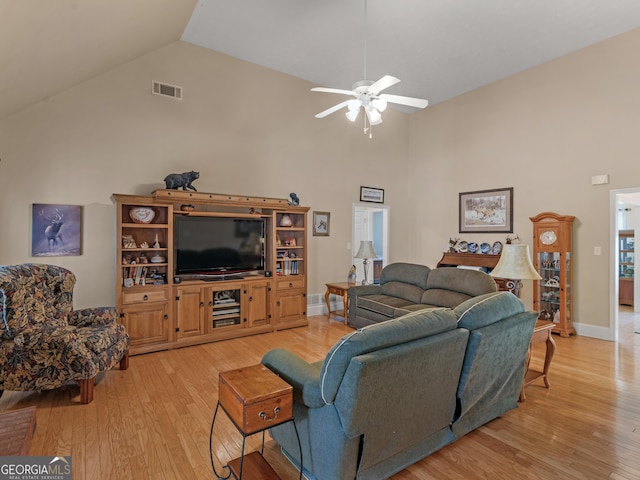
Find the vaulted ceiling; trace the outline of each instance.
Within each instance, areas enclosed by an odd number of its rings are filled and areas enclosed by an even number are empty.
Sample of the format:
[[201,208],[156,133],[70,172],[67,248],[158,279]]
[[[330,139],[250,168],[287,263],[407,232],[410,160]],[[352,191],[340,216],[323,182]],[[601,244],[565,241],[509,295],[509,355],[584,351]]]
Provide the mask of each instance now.
[[364,0],[58,0],[0,0],[0,118],[17,111],[160,47],[181,39],[324,86],[347,89],[365,76],[365,37],[366,41],[366,76],[373,81],[388,73],[403,81],[387,93],[425,98],[434,104],[630,30],[640,27],[640,0],[368,0],[365,24]]

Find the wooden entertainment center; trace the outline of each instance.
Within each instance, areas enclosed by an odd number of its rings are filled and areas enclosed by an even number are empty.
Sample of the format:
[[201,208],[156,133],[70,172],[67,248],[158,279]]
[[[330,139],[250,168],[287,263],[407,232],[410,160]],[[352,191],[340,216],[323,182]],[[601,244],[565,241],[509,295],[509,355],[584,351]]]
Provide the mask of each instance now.
[[[289,205],[286,199],[267,198],[168,190],[157,190],[148,196],[112,194],[117,211],[116,302],[121,321],[130,335],[132,355],[307,325],[306,273],[307,243],[307,207]],[[264,271],[191,278],[175,276],[174,219],[178,216],[217,217],[264,220]]]

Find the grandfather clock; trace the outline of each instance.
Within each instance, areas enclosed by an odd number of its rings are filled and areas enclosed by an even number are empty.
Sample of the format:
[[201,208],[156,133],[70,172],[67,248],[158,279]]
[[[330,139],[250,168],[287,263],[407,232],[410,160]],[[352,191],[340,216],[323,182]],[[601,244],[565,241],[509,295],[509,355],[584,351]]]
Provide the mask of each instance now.
[[568,337],[576,332],[573,326],[572,303],[573,286],[572,281],[572,265],[573,261],[571,253],[572,235],[572,225],[575,217],[548,212],[544,212],[529,218],[533,223],[533,232],[534,236],[533,249],[534,264],[542,279],[534,282],[534,310],[538,311],[540,319],[554,321],[553,333],[558,333],[563,337]]

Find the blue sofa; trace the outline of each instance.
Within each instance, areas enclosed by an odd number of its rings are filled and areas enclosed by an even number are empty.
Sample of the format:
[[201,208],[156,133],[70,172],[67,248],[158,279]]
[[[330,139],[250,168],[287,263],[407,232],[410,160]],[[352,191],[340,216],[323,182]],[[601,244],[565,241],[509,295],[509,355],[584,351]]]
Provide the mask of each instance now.
[[[495,292],[471,298],[452,309],[443,307],[416,311],[391,320],[363,327],[345,336],[332,347],[323,361],[308,363],[285,349],[271,350],[261,362],[294,387],[294,416],[301,443],[304,472],[308,478],[317,480],[376,479],[386,478],[458,439],[470,431],[516,407],[523,379],[527,352],[537,315],[526,311],[521,301],[509,292]],[[269,432],[295,466],[301,464],[295,428],[289,423],[272,428]]]
[[481,271],[450,267],[443,267],[432,269],[424,265],[398,262],[387,265],[382,270],[379,285],[367,285],[350,287],[348,291],[349,303],[348,324],[356,328],[396,318],[411,312],[438,307],[447,307],[452,308],[469,299],[476,296],[498,291],[498,286],[492,277]]

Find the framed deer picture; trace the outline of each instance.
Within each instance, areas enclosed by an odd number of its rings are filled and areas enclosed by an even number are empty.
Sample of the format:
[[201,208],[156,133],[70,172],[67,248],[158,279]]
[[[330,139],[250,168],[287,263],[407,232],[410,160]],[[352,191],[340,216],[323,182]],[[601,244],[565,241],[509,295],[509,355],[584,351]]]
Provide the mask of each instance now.
[[74,205],[40,204],[32,204],[32,256],[36,257],[49,256],[76,256],[81,255],[81,207]]

